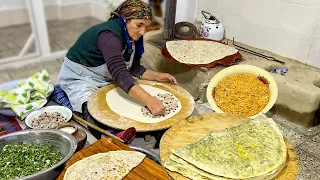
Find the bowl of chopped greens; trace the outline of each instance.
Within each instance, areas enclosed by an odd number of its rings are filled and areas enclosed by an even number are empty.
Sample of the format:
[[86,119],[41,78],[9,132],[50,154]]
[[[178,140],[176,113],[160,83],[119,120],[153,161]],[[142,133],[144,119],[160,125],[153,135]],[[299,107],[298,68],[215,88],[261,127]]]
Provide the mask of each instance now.
[[48,180],[55,179],[62,171],[65,164],[75,151],[77,147],[77,140],[70,134],[54,129],[34,129],[28,130],[20,131],[6,135],[0,137],[0,180],[18,179],[29,180],[29,179],[36,180]]

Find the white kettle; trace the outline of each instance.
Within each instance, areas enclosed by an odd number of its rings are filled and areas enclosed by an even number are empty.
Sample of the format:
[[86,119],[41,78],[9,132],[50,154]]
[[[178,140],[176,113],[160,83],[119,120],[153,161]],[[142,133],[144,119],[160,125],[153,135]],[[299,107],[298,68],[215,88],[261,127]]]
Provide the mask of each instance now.
[[224,37],[224,27],[222,23],[214,16],[210,13],[205,11],[201,11],[202,15],[204,16],[202,22],[200,29],[200,37],[219,41],[223,39]]

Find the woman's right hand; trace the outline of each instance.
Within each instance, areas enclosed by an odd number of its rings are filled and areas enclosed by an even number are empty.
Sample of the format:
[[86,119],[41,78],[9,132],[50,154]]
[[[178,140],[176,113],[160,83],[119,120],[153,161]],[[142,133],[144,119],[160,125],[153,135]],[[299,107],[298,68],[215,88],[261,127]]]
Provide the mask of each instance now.
[[162,102],[156,98],[152,96],[141,87],[137,84],[136,84],[128,91],[129,95],[135,98],[147,106],[150,111],[153,115],[163,115],[165,111],[165,110],[164,106]]
[[152,96],[151,95],[148,99],[147,103],[146,104],[148,108],[153,115],[163,115],[165,111],[165,110],[164,106],[162,102],[156,98]]

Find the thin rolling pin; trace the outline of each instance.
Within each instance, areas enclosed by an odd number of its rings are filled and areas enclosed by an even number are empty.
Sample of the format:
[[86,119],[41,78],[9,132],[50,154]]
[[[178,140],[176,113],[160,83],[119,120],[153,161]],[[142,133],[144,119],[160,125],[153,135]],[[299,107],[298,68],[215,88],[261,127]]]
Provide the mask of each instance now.
[[74,120],[75,120],[84,124],[85,124],[90,127],[104,134],[112,137],[120,141],[120,142],[124,142],[123,140],[107,131],[104,130],[99,127],[94,125],[89,122],[84,120],[75,114],[73,112],[73,116]]

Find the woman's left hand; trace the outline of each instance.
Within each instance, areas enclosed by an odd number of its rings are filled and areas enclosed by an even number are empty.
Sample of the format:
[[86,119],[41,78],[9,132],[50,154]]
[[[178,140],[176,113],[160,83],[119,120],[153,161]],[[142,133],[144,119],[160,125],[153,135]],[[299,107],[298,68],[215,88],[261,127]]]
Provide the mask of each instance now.
[[161,82],[169,82],[174,84],[178,84],[177,81],[174,76],[171,75],[167,73],[158,73],[158,75],[156,79],[156,81]]

